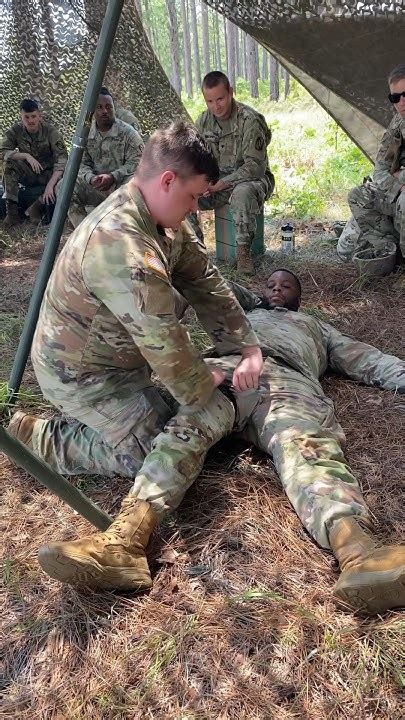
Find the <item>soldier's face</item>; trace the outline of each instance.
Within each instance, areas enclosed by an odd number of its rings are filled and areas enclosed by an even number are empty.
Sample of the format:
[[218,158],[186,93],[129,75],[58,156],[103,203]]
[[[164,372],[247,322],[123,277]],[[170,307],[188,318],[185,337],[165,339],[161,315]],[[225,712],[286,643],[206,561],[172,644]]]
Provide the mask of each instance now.
[[300,303],[300,291],[296,281],[291,274],[283,271],[276,271],[268,278],[267,285],[263,293],[264,297],[271,307],[284,307],[290,310],[298,310]]
[[164,227],[177,229],[181,223],[190,212],[196,213],[198,209],[198,200],[208,189],[209,183],[205,175],[196,175],[186,179],[183,179],[171,171],[166,171],[160,178],[159,196],[159,213],[158,222]]
[[99,95],[97,103],[94,114],[96,122],[96,124],[99,129],[106,130],[111,128],[115,120],[115,113],[114,104],[111,96],[107,95]]
[[[405,78],[389,84],[391,94],[398,93],[398,94],[405,93]],[[401,117],[405,118],[405,96],[401,95],[399,102],[394,104],[395,109]]]
[[208,110],[219,120],[226,120],[230,115],[232,110],[233,88],[226,89],[225,85],[222,82],[212,88],[203,88],[203,94]]
[[32,134],[38,132],[39,127],[42,117],[41,113],[38,109],[34,111],[30,112],[21,111],[21,117],[22,123],[27,131]]

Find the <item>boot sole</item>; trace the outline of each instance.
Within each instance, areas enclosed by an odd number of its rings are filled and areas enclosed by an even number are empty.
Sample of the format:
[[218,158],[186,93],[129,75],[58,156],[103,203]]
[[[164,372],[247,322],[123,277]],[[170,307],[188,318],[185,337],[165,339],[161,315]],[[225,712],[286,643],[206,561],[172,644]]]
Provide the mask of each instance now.
[[102,566],[93,558],[78,555],[66,556],[48,546],[44,546],[39,550],[38,559],[41,568],[51,577],[61,582],[76,586],[89,588],[114,590],[118,589],[138,591],[149,589],[152,585],[151,577],[145,574],[140,577],[140,572],[132,567],[122,567]]
[[391,570],[365,573],[344,577],[344,572],[336,585],[333,592],[334,596],[338,598],[354,609],[367,614],[377,614],[393,608],[405,607],[405,565]]

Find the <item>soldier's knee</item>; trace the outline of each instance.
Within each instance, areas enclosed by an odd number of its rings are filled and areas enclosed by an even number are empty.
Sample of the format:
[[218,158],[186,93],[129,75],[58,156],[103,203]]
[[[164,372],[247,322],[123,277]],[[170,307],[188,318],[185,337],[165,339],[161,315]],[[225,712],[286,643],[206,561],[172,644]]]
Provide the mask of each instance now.
[[238,183],[233,190],[230,199],[230,205],[240,208],[252,209],[254,211],[258,204],[254,189],[251,183]]
[[370,204],[375,198],[375,193],[370,185],[366,184],[362,184],[353,188],[348,194],[348,203],[351,208],[356,207],[363,207]]

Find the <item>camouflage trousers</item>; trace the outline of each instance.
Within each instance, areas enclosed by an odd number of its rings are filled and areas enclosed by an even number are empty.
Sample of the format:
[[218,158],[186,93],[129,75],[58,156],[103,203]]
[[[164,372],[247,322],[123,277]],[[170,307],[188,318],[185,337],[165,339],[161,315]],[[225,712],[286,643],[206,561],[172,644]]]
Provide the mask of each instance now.
[[35,173],[27,162],[23,160],[13,159],[11,158],[4,163],[3,181],[4,189],[4,198],[11,201],[18,202],[19,185],[26,187],[32,187],[39,186],[44,189],[53,173],[53,169],[46,169],[39,173]]
[[[261,180],[256,181],[246,182],[237,184],[234,189],[225,190],[214,194],[208,197],[203,197],[199,199],[199,208],[202,210],[211,210],[229,204],[233,214],[235,229],[235,236],[237,244],[246,245],[250,247],[256,232],[257,215],[259,214],[268,195],[268,183]],[[190,214],[188,218],[194,230],[199,238],[203,241],[203,234],[196,214]]]
[[117,187],[115,184],[110,190],[100,190],[93,187],[87,182],[79,177],[76,181],[68,213],[68,218],[75,229],[88,215],[87,208],[93,208],[99,206]]
[[358,239],[356,248],[352,248],[352,255],[359,250],[372,246],[375,250],[383,249],[387,242],[391,241],[397,244],[399,238],[400,250],[405,258],[405,193],[400,193],[396,201],[390,201],[384,191],[380,189],[372,182],[366,181],[363,185],[356,187],[349,192],[348,199],[352,213],[361,231]]

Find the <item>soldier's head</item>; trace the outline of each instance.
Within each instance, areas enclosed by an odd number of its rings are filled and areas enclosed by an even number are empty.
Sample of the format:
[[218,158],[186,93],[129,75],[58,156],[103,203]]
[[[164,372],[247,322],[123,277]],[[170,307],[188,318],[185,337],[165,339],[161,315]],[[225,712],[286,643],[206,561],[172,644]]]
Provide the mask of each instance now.
[[401,117],[405,118],[405,64],[403,64],[395,67],[390,73],[388,77],[388,81],[390,92],[388,97],[390,101],[394,106],[396,110]]
[[202,90],[208,110],[219,120],[225,120],[229,118],[232,111],[233,91],[228,78],[225,74],[219,71],[212,71],[205,75],[202,84]]
[[38,132],[39,128],[42,118],[42,114],[39,107],[38,103],[34,100],[30,99],[24,99],[21,103],[20,107],[21,113],[21,119],[22,123],[25,128],[30,134],[34,134]]
[[198,199],[207,191],[209,184],[215,184],[220,176],[217,162],[198,133],[195,127],[182,121],[177,121],[168,127],[154,132],[146,144],[133,181],[141,191],[149,211],[156,223],[168,228],[178,228],[182,220],[191,212],[196,212],[198,208]]
[[101,87],[94,113],[95,120],[97,128],[101,131],[107,131],[111,128],[115,121],[115,111],[113,99],[109,91],[106,87]]
[[279,307],[284,307],[289,310],[296,311],[299,309],[302,291],[300,280],[292,271],[282,268],[273,272],[267,280],[266,286],[263,295],[270,308]]

